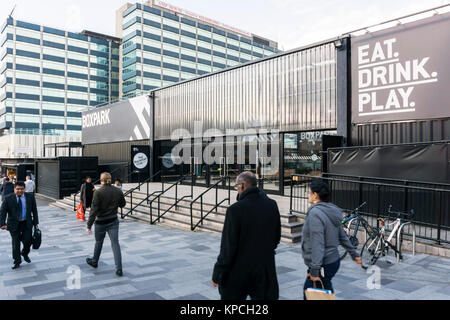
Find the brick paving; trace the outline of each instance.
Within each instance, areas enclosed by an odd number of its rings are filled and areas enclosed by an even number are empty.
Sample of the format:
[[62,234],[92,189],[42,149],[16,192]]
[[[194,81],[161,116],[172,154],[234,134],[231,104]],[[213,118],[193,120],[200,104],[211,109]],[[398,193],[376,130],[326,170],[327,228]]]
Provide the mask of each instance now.
[[[132,220],[121,220],[120,229],[120,242],[122,249],[124,277],[116,277],[114,267],[114,261],[108,237],[106,238],[98,269],[93,269],[85,263],[85,259],[93,253],[94,237],[85,233],[85,224],[75,219],[75,214],[48,206],[45,202],[39,201],[40,225],[43,235],[43,243],[39,251],[32,250],[30,256],[32,264],[23,263],[18,270],[12,270],[11,245],[9,233],[0,231],[0,300],[75,300],[112,299],[160,300],[164,299],[193,300],[220,299],[217,290],[210,285],[212,269],[218,255],[220,244],[220,235],[203,232],[192,232],[159,226],[152,226]],[[450,299],[450,259],[422,254],[414,256],[406,254],[403,263],[390,265],[382,261],[378,264],[381,272],[381,289],[369,289],[367,285],[369,277],[373,275],[360,268],[348,258],[342,261],[340,269],[333,282],[338,299],[352,300],[395,299]],[[302,298],[301,289],[303,285],[306,269],[300,254],[299,244],[281,243],[276,254],[277,269],[280,288],[280,299],[297,300]],[[79,268],[81,278],[80,289],[71,289],[67,287],[70,268]]]

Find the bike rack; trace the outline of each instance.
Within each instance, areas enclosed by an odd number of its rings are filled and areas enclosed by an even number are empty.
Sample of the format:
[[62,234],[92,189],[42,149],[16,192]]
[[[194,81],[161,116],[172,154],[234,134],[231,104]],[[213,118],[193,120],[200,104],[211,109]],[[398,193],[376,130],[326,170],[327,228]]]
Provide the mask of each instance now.
[[[416,246],[416,229],[414,224],[411,223],[413,222],[406,222],[402,224],[401,224],[397,232],[397,249],[400,253],[401,252],[400,243],[400,238],[402,230],[406,225],[410,225],[410,223],[413,227],[413,256],[415,256]],[[397,255],[397,263],[401,262],[400,261],[400,255]]]

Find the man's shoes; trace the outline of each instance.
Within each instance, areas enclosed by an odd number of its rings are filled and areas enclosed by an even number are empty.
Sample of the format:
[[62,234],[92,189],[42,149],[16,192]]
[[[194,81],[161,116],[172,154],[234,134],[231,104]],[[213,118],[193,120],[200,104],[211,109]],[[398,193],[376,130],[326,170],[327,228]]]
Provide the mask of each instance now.
[[20,263],[15,263],[12,268],[14,271],[14,269],[18,269],[20,267]]
[[116,269],[116,274],[117,276],[122,277],[123,275],[122,269],[118,269],[117,271]]
[[24,259],[27,263],[31,263],[31,260],[28,255],[22,255]]
[[98,263],[94,262],[93,259],[89,258],[86,259],[87,264],[93,267],[93,268],[97,268],[98,267]]

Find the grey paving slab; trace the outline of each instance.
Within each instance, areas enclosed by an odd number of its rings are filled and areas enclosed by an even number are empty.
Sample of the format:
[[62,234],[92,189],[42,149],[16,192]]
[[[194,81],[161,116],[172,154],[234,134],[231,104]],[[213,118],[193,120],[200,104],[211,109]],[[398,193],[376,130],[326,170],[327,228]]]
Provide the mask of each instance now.
[[[10,235],[0,231],[0,300],[60,300],[125,299],[148,300],[177,299],[220,299],[218,290],[209,285],[213,270],[220,248],[221,235],[202,232],[193,232],[160,226],[152,226],[132,220],[120,220],[120,238],[124,270],[124,277],[115,276],[115,266],[109,240],[105,239],[102,255],[97,270],[86,264],[85,259],[92,255],[94,247],[94,237],[85,233],[85,224],[75,219],[73,214],[45,206],[40,206],[40,225],[45,239],[40,250],[31,252],[32,264],[22,264],[21,268],[14,271],[10,269],[12,265]],[[380,260],[381,289],[368,289],[367,281],[372,274],[362,269],[349,259],[344,259],[333,283],[338,299],[343,300],[378,299],[443,299],[450,300],[450,259],[420,254],[414,256],[406,254],[403,263],[388,265]],[[307,269],[301,256],[299,244],[281,243],[277,249],[276,262],[280,291],[280,299],[293,300],[302,299],[302,291]],[[80,288],[71,290],[66,287],[69,267],[80,270]]]

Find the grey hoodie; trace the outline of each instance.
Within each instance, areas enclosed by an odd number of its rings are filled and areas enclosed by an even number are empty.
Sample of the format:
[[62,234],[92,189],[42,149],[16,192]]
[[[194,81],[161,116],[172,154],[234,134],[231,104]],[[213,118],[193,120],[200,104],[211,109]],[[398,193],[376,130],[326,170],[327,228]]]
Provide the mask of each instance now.
[[341,225],[343,214],[341,209],[332,203],[324,202],[320,202],[310,207],[303,227],[302,242],[302,253],[305,264],[309,267],[311,276],[318,277],[322,266],[333,263],[340,259],[337,245],[341,245],[349,252],[353,259],[359,256],[348,238]]

